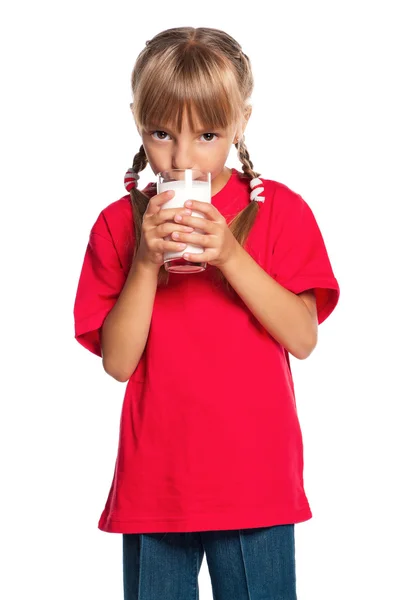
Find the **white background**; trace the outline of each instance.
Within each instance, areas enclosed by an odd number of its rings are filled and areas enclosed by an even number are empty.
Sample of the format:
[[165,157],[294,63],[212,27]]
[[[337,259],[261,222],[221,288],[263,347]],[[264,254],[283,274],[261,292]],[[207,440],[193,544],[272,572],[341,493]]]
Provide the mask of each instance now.
[[[101,360],[74,341],[73,302],[90,229],[102,208],[126,194],[123,178],[141,144],[130,113],[130,77],[136,56],[153,35],[170,27],[190,25],[222,28],[237,39],[252,62],[255,81],[252,116],[246,131],[246,141],[255,170],[265,177],[281,181],[306,199],[318,220],[342,294],[337,308],[320,327],[318,347],[306,361],[291,359],[305,452],[305,486],[314,518],[295,527],[298,600],[398,598],[397,571],[396,417],[397,259],[395,210],[397,199],[397,40],[392,1],[264,2],[261,16],[255,3],[230,2],[223,11],[214,2],[158,4],[90,1],[12,3],[1,14],[1,194],[2,319],[1,436],[2,454],[1,531],[2,570],[0,596],[6,600],[30,597],[55,600],[122,599],[122,536],[101,533],[96,527],[110,487],[116,457],[120,411],[126,384],[116,382],[103,371]],[[205,558],[199,577],[202,600],[211,599],[211,586]],[[154,178],[149,166],[140,179],[142,187]],[[233,147],[227,166],[241,168]]]

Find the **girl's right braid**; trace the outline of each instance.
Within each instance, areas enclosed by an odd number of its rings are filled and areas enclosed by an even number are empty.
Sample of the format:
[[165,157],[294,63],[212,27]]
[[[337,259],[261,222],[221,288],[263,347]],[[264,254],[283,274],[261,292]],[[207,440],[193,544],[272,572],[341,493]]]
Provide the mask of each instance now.
[[[137,181],[135,181],[129,192],[133,215],[134,228],[136,243],[136,248],[138,247],[141,239],[142,229],[141,223],[149,201],[147,196],[137,188]],[[141,145],[140,149],[134,156],[132,168],[135,173],[138,173],[145,169],[148,163],[148,159],[143,145]]]
[[133,163],[132,167],[134,172],[138,173],[143,170],[144,170],[148,163],[148,161],[143,144],[141,146],[138,153],[134,156]]

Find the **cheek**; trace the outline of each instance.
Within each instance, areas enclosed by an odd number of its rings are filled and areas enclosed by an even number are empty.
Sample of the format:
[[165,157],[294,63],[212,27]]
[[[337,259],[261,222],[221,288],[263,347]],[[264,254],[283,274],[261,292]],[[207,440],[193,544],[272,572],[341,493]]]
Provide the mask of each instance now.
[[223,171],[227,161],[229,154],[229,150],[224,148],[219,148],[209,159],[209,170],[217,174]]
[[222,142],[215,143],[211,148],[204,148],[203,155],[208,157],[208,160],[217,163],[225,163],[225,161],[228,156],[230,151],[230,147],[224,139]]

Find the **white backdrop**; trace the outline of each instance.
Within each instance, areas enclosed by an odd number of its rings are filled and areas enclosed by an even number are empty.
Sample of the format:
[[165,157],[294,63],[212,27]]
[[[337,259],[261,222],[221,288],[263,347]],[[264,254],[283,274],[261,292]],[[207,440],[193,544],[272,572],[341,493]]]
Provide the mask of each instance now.
[[[261,17],[255,4],[231,3],[223,10],[213,2],[156,4],[71,0],[66,3],[38,1],[13,3],[1,11],[1,153],[2,359],[1,396],[2,494],[2,570],[0,596],[7,600],[31,597],[53,600],[122,599],[122,535],[104,533],[96,528],[111,484],[117,449],[120,413],[125,387],[104,373],[101,360],[74,341],[73,302],[90,229],[102,208],[125,194],[123,178],[141,144],[128,106],[131,101],[130,76],[136,56],[150,38],[163,29],[182,25],[217,27],[235,36],[251,59],[255,78],[252,116],[246,130],[246,141],[254,167],[264,177],[280,181],[302,195],[317,217],[341,291],[338,307],[320,327],[318,346],[306,361],[291,360],[305,453],[305,486],[314,518],[295,527],[298,600],[338,600],[397,598],[397,483],[396,388],[397,290],[395,205],[397,201],[397,40],[392,1],[264,2]],[[199,577],[201,600],[211,599],[211,586],[205,558]],[[141,187],[154,178],[149,166],[140,179]],[[233,148],[227,166],[241,168]]]

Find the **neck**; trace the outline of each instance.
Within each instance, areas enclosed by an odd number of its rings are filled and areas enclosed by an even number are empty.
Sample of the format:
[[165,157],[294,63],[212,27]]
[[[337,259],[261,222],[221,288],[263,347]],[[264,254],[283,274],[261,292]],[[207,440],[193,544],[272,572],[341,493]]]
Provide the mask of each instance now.
[[229,179],[232,173],[232,170],[226,167],[224,167],[223,171],[212,180],[211,185],[211,194],[212,196],[219,192],[225,185]]

